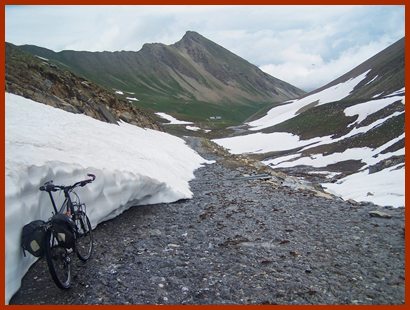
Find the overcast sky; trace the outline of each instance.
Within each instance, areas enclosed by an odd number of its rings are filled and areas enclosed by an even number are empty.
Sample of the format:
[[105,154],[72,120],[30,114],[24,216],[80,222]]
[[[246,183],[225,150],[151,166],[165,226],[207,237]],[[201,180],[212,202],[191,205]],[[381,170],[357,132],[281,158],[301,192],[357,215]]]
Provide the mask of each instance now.
[[193,30],[228,49],[274,76],[305,90],[313,90],[340,76],[404,36],[405,20],[403,6],[277,6],[133,6],[6,6],[6,41],[16,44],[34,44],[57,51],[66,49],[96,51],[140,50],[143,44],[156,42],[171,44],[181,39],[187,30]]

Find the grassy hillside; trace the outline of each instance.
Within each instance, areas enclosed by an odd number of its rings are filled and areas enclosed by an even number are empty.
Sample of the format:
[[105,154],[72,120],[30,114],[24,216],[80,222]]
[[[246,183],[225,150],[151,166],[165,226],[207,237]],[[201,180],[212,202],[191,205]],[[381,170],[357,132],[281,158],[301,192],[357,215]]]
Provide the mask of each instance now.
[[[344,112],[346,108],[370,101],[401,90],[404,86],[404,38],[392,45],[334,81],[309,94],[315,94],[334,86],[347,81],[367,72],[366,76],[353,90],[348,96],[341,100],[317,106],[317,101],[303,108],[298,115],[274,126],[261,130],[265,133],[276,132],[288,132],[297,135],[303,140],[319,137],[331,136],[335,138],[345,135],[352,129],[347,127],[356,120],[357,116],[347,117]],[[374,147],[386,142],[393,137],[404,131],[404,116],[398,116],[386,122],[381,126],[372,131],[339,143],[331,148],[335,150],[345,149],[349,143],[352,147],[365,146],[367,142],[369,146]],[[366,118],[359,126],[364,127],[397,111],[404,111],[404,106],[400,101],[390,105]],[[316,152],[316,148],[311,151]]]
[[340,172],[337,178],[341,179],[348,174],[363,173],[354,177],[358,178],[382,171],[389,177],[388,169],[403,169],[404,163],[405,106],[404,101],[404,69],[405,50],[403,38],[339,78],[297,100],[282,104],[261,115],[261,110],[251,118],[250,126],[257,130],[250,130],[245,126],[233,128],[235,137],[219,140],[221,144],[236,152],[252,153],[254,157],[276,168],[287,169],[292,173],[319,171],[323,175],[327,175],[329,171]]
[[241,123],[250,116],[266,106],[304,95],[303,91],[285,82],[270,76],[253,65],[222,47],[194,32],[187,32],[185,36],[178,42],[172,45],[166,45],[158,43],[144,45],[140,51],[136,52],[127,51],[115,52],[85,52],[69,51],[55,52],[35,46],[20,46],[31,53],[48,59],[56,64],[97,83],[112,91],[119,90],[140,100],[134,104],[157,111],[169,112],[183,119],[197,120],[208,123],[210,116],[222,116],[220,124],[229,125]]

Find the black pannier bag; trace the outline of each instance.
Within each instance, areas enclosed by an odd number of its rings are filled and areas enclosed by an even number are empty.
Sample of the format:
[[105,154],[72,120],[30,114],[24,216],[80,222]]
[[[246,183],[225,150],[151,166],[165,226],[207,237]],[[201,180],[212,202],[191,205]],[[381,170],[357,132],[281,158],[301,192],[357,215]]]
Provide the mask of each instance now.
[[25,225],[22,230],[22,236],[21,243],[25,257],[25,251],[27,251],[36,257],[41,257],[44,253],[44,240],[46,231],[45,226],[45,222],[41,220],[35,220]]
[[52,230],[60,245],[66,248],[73,248],[75,244],[75,235],[74,231],[76,226],[73,220],[68,216],[64,214],[56,214],[51,218]]

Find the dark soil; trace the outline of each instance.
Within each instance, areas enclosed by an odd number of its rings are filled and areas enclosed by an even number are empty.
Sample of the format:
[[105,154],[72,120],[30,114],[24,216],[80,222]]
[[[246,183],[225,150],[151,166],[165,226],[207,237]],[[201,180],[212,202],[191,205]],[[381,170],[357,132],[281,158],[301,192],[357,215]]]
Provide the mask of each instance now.
[[[57,288],[51,279],[44,259],[39,260],[24,277],[21,287],[9,304],[404,304],[404,209],[383,208],[370,204],[353,204],[341,200],[318,197],[306,190],[298,190],[285,186],[276,186],[271,182],[261,179],[239,179],[244,175],[254,173],[251,167],[242,167],[214,154],[202,146],[199,139],[189,139],[189,143],[205,157],[218,162],[196,170],[196,177],[190,184],[195,198],[170,204],[159,204],[134,207],[112,220],[102,223],[94,230],[95,246],[92,258],[84,264],[73,258],[73,281],[71,289],[64,291]],[[373,217],[368,212],[377,210],[390,214],[391,218]]]

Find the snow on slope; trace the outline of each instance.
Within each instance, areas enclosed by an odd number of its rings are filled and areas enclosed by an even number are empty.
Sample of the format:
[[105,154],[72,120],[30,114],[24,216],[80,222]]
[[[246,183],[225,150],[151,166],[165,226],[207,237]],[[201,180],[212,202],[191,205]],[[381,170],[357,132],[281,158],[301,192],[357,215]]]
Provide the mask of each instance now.
[[[366,148],[356,148],[348,149],[342,153],[324,154],[311,154],[303,158],[301,152],[310,148],[333,143],[364,133],[379,126],[388,120],[404,113],[397,111],[366,126],[361,126],[361,122],[369,116],[398,101],[405,102],[404,88],[388,95],[346,108],[344,112],[347,117],[357,115],[357,119],[347,127],[351,130],[340,138],[332,138],[332,135],[314,138],[307,140],[301,140],[299,136],[287,132],[259,133],[213,140],[235,154],[246,153],[264,154],[264,153],[295,150],[293,154],[289,154],[262,162],[274,168],[288,168],[303,165],[318,168],[324,168],[329,165],[348,160],[360,160],[365,163],[363,170],[393,156],[402,156],[405,152],[404,148],[387,154],[381,154],[381,152],[400,140],[404,139],[404,134],[376,149]],[[322,184],[328,191],[347,199],[351,199],[359,201],[369,201],[382,205],[404,206],[404,197],[405,193],[404,182],[405,168],[403,164],[396,169],[388,168],[373,174],[368,174],[368,171],[362,171],[344,178],[333,184]],[[249,124],[255,126],[252,130],[267,128],[296,116],[298,110],[317,100],[322,104],[328,103],[346,97],[355,86],[364,79],[366,72],[359,77],[340,84],[308,97],[300,99],[288,104],[271,109],[266,116]]]
[[[194,131],[198,131],[202,129],[201,128],[196,126],[191,126],[188,124],[194,124],[191,122],[178,120],[172,116],[162,112],[158,112],[154,114],[156,114],[162,118],[167,120],[170,122],[163,125],[188,125],[184,127],[188,130]],[[205,133],[209,132],[211,130],[204,130]]]
[[397,91],[390,95],[390,96],[378,99],[372,100],[346,108],[344,112],[346,116],[351,116],[358,115],[358,119],[353,123],[349,125],[349,127],[355,124],[359,124],[370,115],[375,113],[393,103],[401,99],[404,104],[404,97],[400,94],[404,94],[404,87],[399,91]]
[[340,180],[336,183],[325,183],[321,185],[329,192],[342,197],[346,200],[351,199],[357,201],[367,201],[384,206],[386,205],[398,207],[404,206],[405,200],[405,173],[404,166],[400,164],[396,166],[387,168],[372,174],[367,170],[362,171],[348,176]]
[[[83,115],[70,113],[11,94],[6,93],[6,138],[5,142],[6,156],[6,234],[5,238],[6,254],[6,304],[18,289],[23,276],[35,259],[31,255],[23,256],[20,246],[21,229],[28,222],[38,219],[47,220],[51,215],[52,208],[47,194],[38,190],[39,186],[50,180],[59,185],[67,185],[86,178],[87,173],[96,174],[96,181],[76,191],[87,205],[88,214],[93,227],[103,221],[114,217],[133,205],[176,201],[180,199],[193,197],[188,182],[194,178],[193,171],[207,162],[185,144],[183,140],[168,134],[123,123],[117,125],[105,123]],[[62,202],[63,195],[56,196],[58,202]]]
[[[358,119],[348,126],[352,130],[344,136],[337,138],[332,138],[332,135],[320,137],[316,137],[308,140],[301,140],[299,136],[289,133],[284,132],[262,133],[260,132],[252,134],[219,139],[213,140],[217,143],[230,150],[232,154],[249,153],[254,153],[261,154],[271,152],[275,152],[294,149],[302,147],[310,147],[323,145],[337,142],[361,133],[364,133],[380,125],[389,119],[405,112],[395,112],[385,118],[377,120],[366,126],[358,127],[353,125],[359,125],[366,118],[391,104],[400,100],[404,103],[404,95],[390,96],[371,100],[345,109],[344,112],[346,116],[358,115]],[[267,122],[262,124],[263,128],[270,127],[269,119],[264,121]]]
[[319,143],[323,138],[315,138],[308,140],[300,140],[299,136],[289,133],[284,132],[264,133],[259,132],[252,134],[212,140],[228,149],[232,154],[251,153],[260,154],[279,151],[289,150],[312,144]]
[[251,126],[250,130],[256,131],[279,124],[298,115],[299,110],[313,103],[317,102],[317,105],[321,105],[340,100],[348,96],[352,91],[366,76],[370,70],[358,76],[343,83],[338,84],[321,91],[297,100],[295,100],[280,106],[272,108],[264,117],[248,123],[249,126]]

